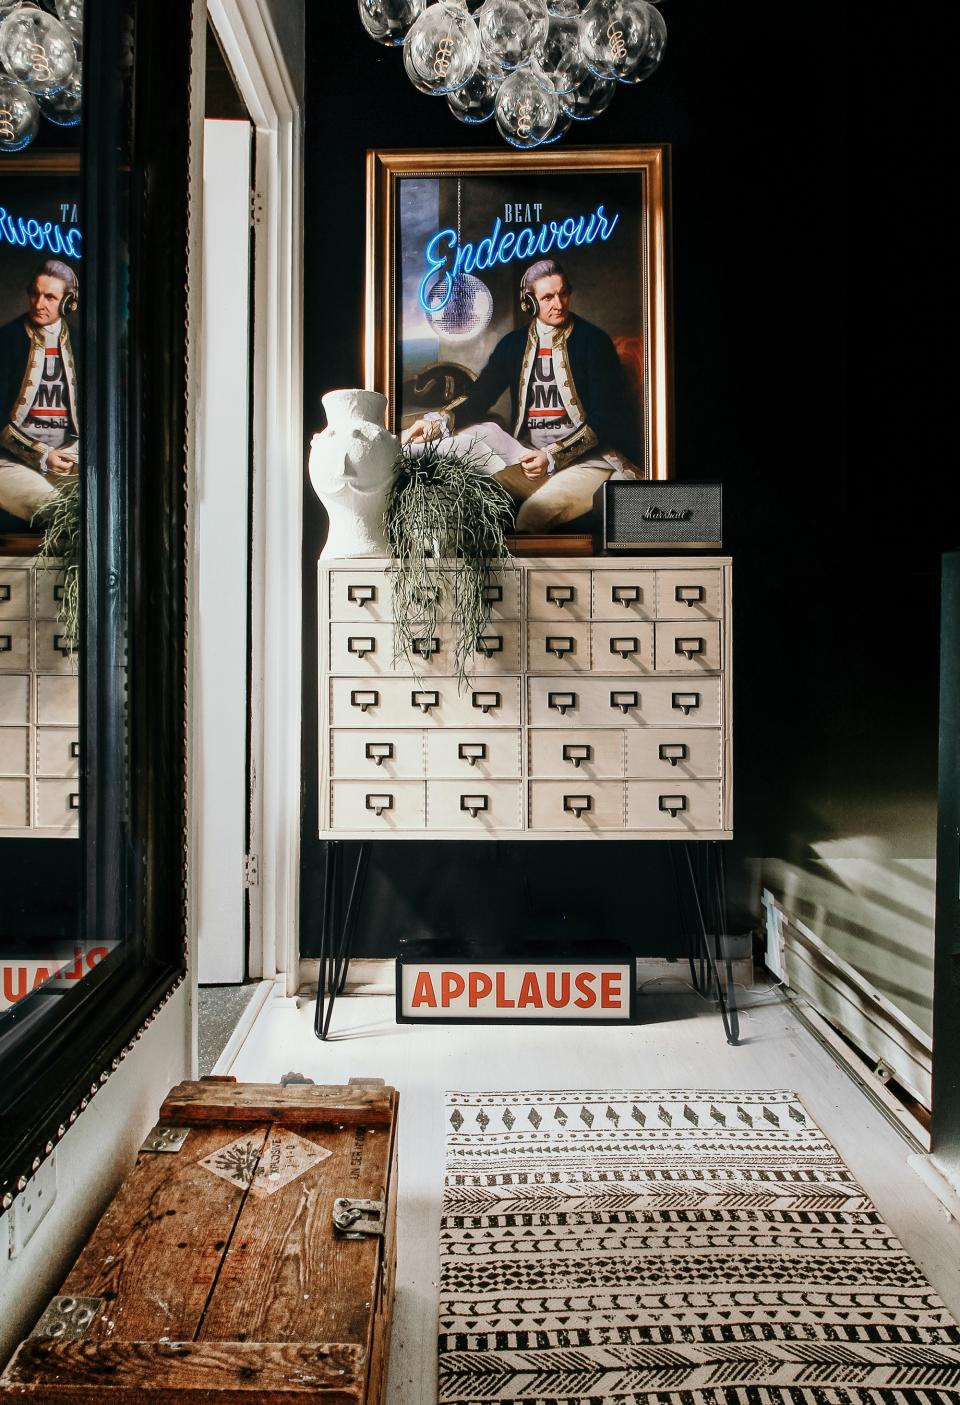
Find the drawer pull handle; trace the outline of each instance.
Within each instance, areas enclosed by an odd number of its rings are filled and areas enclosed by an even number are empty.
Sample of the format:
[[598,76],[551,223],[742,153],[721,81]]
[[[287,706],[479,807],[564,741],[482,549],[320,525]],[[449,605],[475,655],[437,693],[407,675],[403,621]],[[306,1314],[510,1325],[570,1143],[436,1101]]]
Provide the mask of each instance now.
[[686,716],[692,711],[699,708],[701,699],[699,692],[693,692],[689,693],[672,693],[672,708],[679,710]]
[[0,586],[0,603],[6,603],[10,602],[12,595],[11,586],[3,582]]
[[496,635],[494,636],[484,636],[478,641],[479,651],[483,653],[488,660],[496,653],[503,652],[504,645],[502,636]]
[[435,691],[420,691],[414,690],[411,694],[411,706],[418,707],[425,715],[433,708],[439,706],[439,694]]
[[589,813],[592,809],[594,803],[591,795],[563,795],[563,810],[572,814],[578,819],[583,813]]
[[610,696],[610,704],[612,708],[616,708],[625,714],[631,709],[639,706],[640,699],[638,693],[634,691],[611,691]]
[[424,660],[428,660],[435,654],[439,653],[441,648],[440,641],[437,637],[422,637],[413,640],[411,646],[414,652],[420,655]]
[[686,744],[679,743],[677,744],[659,744],[659,758],[664,761],[668,762],[671,766],[676,766],[679,761],[688,759],[688,748]]
[[365,753],[367,759],[371,760],[378,766],[382,765],[384,759],[394,759],[394,744],[387,742],[366,742]]
[[613,602],[618,603],[625,608],[629,608],[631,603],[639,603],[641,596],[640,586],[621,586],[612,586],[611,597]]
[[503,599],[503,588],[501,584],[491,583],[483,587],[483,598],[486,604],[492,604],[501,603]]
[[359,708],[362,712],[366,713],[370,708],[379,706],[380,700],[380,694],[375,690],[352,690],[350,696],[351,706]]
[[350,584],[347,589],[347,597],[349,602],[364,607],[368,604],[377,601],[377,589],[374,585],[364,584]]
[[466,761],[470,766],[474,766],[477,760],[483,760],[487,758],[487,748],[486,743],[471,743],[461,742],[458,747],[458,754],[459,758]]
[[348,638],[348,651],[357,656],[359,659],[363,659],[367,654],[376,652],[376,640],[371,637],[354,637],[352,636]]
[[55,650],[65,657],[69,657],[76,652],[76,641],[65,635],[58,634],[54,636],[53,644]]
[[675,653],[691,659],[704,653],[706,647],[704,638],[690,638],[676,637],[675,642]]
[[631,655],[640,653],[639,639],[633,637],[629,637],[619,638],[615,637],[610,639],[610,652],[625,659]]
[[571,637],[559,637],[547,636],[545,642],[545,648],[548,653],[553,653],[559,660],[566,654],[573,654],[575,651],[575,640]]
[[78,811],[80,807],[80,796],[79,792],[69,792],[68,804],[70,811]]
[[501,707],[501,696],[499,692],[474,692],[472,695],[472,703],[473,707],[478,708],[486,715],[490,710]]
[[592,745],[586,744],[572,744],[568,743],[563,745],[562,752],[563,761],[570,761],[578,769],[582,761],[591,761],[593,753]]
[[705,599],[705,588],[701,585],[684,586],[679,584],[675,590],[675,598],[678,603],[683,603],[692,608],[696,603],[702,603]]
[[460,809],[470,814],[472,819],[482,812],[486,812],[489,808],[489,797],[486,795],[461,795],[460,800]]
[[69,752],[70,759],[79,759],[80,755],[80,744],[78,740],[75,740],[70,743]]
[[8,634],[0,635],[0,653],[12,652],[12,636]]
[[394,805],[394,799],[393,794],[367,794],[365,798],[366,809],[374,811],[377,817],[381,817],[384,812],[392,810]]
[[661,795],[659,798],[659,810],[669,813],[673,819],[680,813],[687,809],[687,797],[684,795]]
[[559,712],[562,717],[569,710],[575,710],[577,706],[577,695],[571,692],[559,693],[549,692],[548,697],[548,707]]
[[563,608],[565,604],[572,603],[575,597],[575,588],[572,586],[560,586],[555,585],[546,587],[546,601],[556,604],[558,608]]

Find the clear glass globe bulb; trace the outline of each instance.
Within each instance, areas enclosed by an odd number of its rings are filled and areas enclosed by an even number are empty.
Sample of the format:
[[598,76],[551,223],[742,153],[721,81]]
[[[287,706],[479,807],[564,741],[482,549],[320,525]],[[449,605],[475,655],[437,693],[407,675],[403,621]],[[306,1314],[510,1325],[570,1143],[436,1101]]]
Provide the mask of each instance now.
[[11,12],[0,26],[0,58],[11,77],[36,96],[54,94],[62,88],[73,74],[76,64],[76,52],[70,33],[58,19],[38,9],[21,8]]
[[647,0],[649,35],[646,47],[637,66],[628,76],[620,77],[619,81],[629,84],[637,84],[648,78],[660,65],[666,48],[667,34],[666,24],[661,13],[651,2]]
[[608,108],[618,90],[616,80],[600,78],[589,72],[587,77],[572,94],[561,95],[560,99],[562,110],[574,120],[583,121],[593,119]]
[[559,141],[571,128],[573,124],[573,118],[561,107],[556,123],[552,132],[544,141],[541,145],[550,145]]
[[60,20],[77,43],[82,43],[83,35],[83,22],[84,0],[56,0],[56,10]]
[[546,0],[547,9],[551,15],[569,18],[577,18],[588,0]]
[[368,34],[378,42],[388,46],[397,46],[403,43],[407,32],[426,7],[428,0],[358,0],[359,15]]
[[504,79],[503,72],[491,71],[482,62],[476,73],[463,87],[448,95],[447,102],[452,114],[467,125],[478,125],[493,117],[497,95]]
[[588,66],[597,76],[617,79],[629,77],[643,58],[649,37],[651,8],[642,0],[590,0],[580,19],[581,47]]
[[51,96],[41,96],[38,100],[43,116],[58,126],[68,127],[79,125],[82,117],[82,71],[79,62],[73,76],[59,92]]
[[515,147],[526,149],[538,146],[550,136],[560,113],[560,99],[553,88],[527,70],[518,70],[505,79],[497,96],[495,112],[498,129],[505,140]]
[[527,64],[533,49],[546,34],[549,17],[544,0],[485,0],[477,17],[484,53],[488,61],[509,72]]
[[7,154],[22,150],[34,140],[40,123],[40,111],[36,100],[27,90],[4,74],[0,74],[0,153]]
[[570,94],[591,74],[580,48],[579,27],[575,19],[551,16],[545,36],[534,48],[531,57],[531,70],[537,77],[549,81],[560,95]]
[[407,33],[403,47],[404,66],[410,80],[419,91],[432,95],[446,95],[464,86],[476,74],[481,56],[480,38],[476,23],[467,11],[465,4],[450,0],[437,0],[420,15]]

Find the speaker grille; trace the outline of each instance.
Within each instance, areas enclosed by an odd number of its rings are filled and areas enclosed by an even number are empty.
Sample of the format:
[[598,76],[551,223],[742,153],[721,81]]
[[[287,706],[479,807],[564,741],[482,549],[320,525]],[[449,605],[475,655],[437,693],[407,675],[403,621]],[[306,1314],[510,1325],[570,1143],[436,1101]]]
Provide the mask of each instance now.
[[602,490],[603,549],[614,550],[635,547],[721,547],[722,541],[721,485],[716,483],[617,481],[607,481]]

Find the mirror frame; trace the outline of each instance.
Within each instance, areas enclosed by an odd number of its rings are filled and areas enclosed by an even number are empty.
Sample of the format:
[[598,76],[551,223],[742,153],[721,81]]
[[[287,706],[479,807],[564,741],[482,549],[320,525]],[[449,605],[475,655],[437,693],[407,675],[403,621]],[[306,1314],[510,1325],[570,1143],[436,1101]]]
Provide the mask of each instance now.
[[[5,1211],[186,977],[185,532],[186,528],[188,244],[192,3],[158,6],[150,0],[99,0],[86,8],[81,212],[85,233],[82,327],[82,509],[84,525],[83,637],[80,654],[83,886],[80,902],[82,939],[118,945],[0,1056],[0,1085],[11,1090],[0,1126],[0,1197]],[[119,80],[133,35],[133,67],[129,90]],[[124,150],[132,152],[129,167],[120,168]]]

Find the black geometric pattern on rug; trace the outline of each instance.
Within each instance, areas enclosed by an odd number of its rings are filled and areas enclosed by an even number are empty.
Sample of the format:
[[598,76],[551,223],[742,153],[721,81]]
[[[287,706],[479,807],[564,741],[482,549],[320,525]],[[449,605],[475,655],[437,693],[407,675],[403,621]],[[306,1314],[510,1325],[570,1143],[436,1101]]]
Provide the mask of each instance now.
[[521,1405],[859,1405],[944,1405],[960,1401],[960,1329],[793,1092],[646,1091],[447,1094],[447,1159],[441,1231],[439,1399],[445,1405],[503,1401]]

